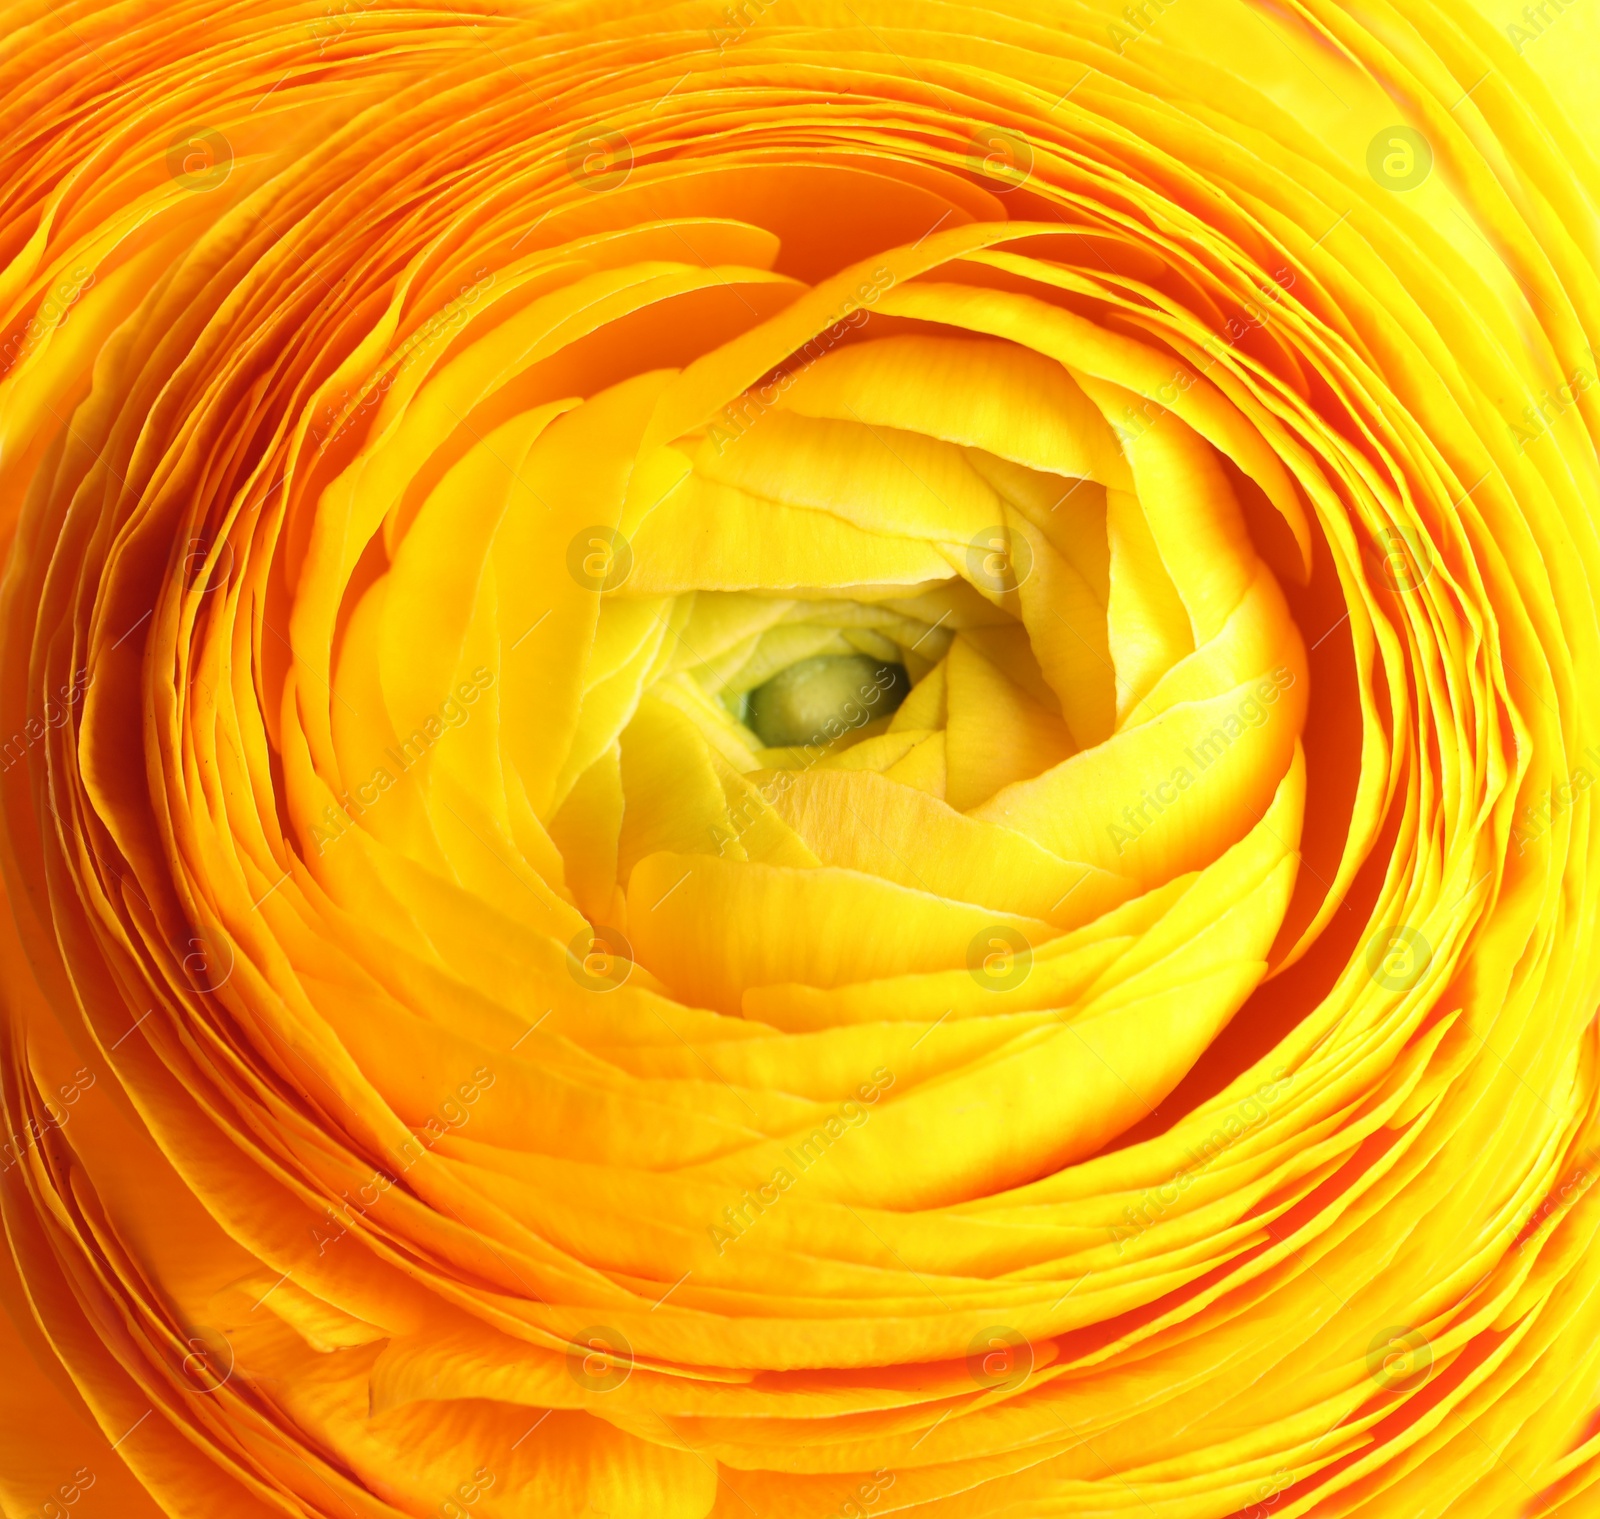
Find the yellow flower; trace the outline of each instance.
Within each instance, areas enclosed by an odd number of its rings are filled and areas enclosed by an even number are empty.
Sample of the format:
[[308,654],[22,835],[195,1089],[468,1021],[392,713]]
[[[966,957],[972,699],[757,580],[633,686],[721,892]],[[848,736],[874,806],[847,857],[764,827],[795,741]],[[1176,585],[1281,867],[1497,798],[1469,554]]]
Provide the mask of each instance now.
[[609,1516],[1482,1515],[1589,1512],[1597,1338],[1593,838],[1597,637],[1596,167],[1507,29],[1450,0],[1377,13],[1162,0],[1116,10],[771,0],[668,6],[103,8],[7,6],[0,220],[0,819],[5,1365],[0,1510],[30,1515]]

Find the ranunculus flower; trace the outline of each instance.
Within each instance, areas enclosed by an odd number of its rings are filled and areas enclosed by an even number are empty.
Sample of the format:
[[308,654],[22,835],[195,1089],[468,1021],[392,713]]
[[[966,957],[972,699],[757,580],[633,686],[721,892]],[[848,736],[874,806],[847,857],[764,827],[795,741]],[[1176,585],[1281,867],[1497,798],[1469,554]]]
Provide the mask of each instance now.
[[5,1344],[0,1509],[25,1516],[713,1516],[1486,1516],[1590,1513],[1600,1301],[1593,786],[1600,769],[1596,164],[1534,74],[1528,41],[1447,0],[1376,10],[1159,0],[1140,6],[980,10],[875,0],[521,8],[105,6],[9,8],[0,153],[0,492],[8,545],[0,625]]

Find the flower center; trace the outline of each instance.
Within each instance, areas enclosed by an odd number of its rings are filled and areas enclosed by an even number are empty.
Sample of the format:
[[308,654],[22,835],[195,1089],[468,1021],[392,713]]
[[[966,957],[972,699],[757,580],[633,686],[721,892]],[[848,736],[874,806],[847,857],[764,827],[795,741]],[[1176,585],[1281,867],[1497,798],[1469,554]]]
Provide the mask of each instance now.
[[910,679],[903,664],[874,660],[864,655],[823,655],[797,661],[748,694],[744,720],[768,748],[822,743],[874,721],[885,720],[897,710],[910,690]]

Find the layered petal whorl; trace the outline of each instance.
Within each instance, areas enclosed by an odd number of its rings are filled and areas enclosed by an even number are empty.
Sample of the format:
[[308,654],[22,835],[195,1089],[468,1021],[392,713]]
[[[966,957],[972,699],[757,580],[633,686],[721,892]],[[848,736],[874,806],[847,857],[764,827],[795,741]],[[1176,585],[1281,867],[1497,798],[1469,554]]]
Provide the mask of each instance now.
[[1437,1515],[1584,1514],[1596,1465],[1594,823],[1599,664],[1597,167],[1512,42],[1455,0],[1391,7],[940,7],[896,0],[644,6],[106,8],[9,7],[0,195],[0,510],[8,545],[0,618],[5,1330],[10,1364],[0,1509],[88,1515],[632,1516]]

